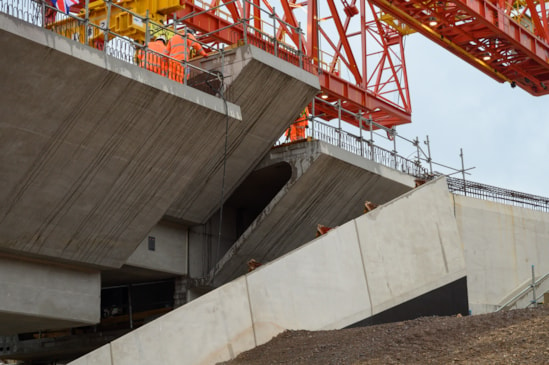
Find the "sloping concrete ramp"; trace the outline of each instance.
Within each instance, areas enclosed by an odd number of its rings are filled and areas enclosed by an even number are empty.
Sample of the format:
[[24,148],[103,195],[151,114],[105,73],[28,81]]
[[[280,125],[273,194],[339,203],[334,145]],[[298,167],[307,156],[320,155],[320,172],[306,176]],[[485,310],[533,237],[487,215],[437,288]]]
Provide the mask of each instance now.
[[[222,57],[211,57],[202,61],[200,67],[214,71],[219,71],[224,75],[227,86],[226,99],[240,106],[242,114],[242,122],[229,124],[228,132],[226,169],[218,160],[211,160],[204,168],[204,178],[195,179],[171,206],[167,216],[192,223],[204,223],[219,207],[222,185],[224,180],[224,192],[226,198],[257,165],[292,122],[296,120],[300,113],[320,90],[318,77],[284,61],[258,48],[247,45],[229,51]],[[216,146],[215,153],[223,153],[224,142]],[[202,153],[212,153],[206,150]]]
[[215,267],[210,279],[212,285],[219,286],[247,272],[246,262],[252,258],[261,263],[269,262],[314,239],[318,223],[333,228],[363,214],[365,201],[370,201],[376,204],[383,204],[411,190],[414,186],[414,177],[397,171],[320,141],[305,141],[273,149],[265,158],[255,171],[274,169],[281,163],[288,163],[291,168],[291,176],[288,182],[233,245]]
[[444,178],[424,185],[384,205],[341,226],[288,254],[199,298],[71,363],[73,365],[146,365],[156,363],[167,364],[211,364],[232,359],[242,352],[265,343],[286,329],[325,330],[343,328],[465,276],[465,265],[458,231],[452,208],[451,198]]
[[226,122],[232,125],[240,123],[240,108],[230,103],[226,106],[221,99],[182,85],[25,22],[0,14],[0,46],[6,51],[0,53],[0,110],[4,111],[0,125],[0,251],[44,258],[117,268],[121,266],[165,212],[181,191],[214,172],[213,166],[221,164]]

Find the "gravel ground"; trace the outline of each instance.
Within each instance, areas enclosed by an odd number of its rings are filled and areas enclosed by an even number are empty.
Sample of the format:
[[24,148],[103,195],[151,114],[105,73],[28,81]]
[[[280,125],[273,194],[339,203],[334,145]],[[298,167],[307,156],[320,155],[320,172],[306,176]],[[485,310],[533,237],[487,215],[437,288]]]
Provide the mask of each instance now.
[[539,307],[463,317],[424,317],[408,321],[357,328],[328,331],[285,331],[266,344],[241,354],[235,359],[221,364],[228,365],[309,364],[319,365],[330,364],[524,364],[549,364],[549,308]]

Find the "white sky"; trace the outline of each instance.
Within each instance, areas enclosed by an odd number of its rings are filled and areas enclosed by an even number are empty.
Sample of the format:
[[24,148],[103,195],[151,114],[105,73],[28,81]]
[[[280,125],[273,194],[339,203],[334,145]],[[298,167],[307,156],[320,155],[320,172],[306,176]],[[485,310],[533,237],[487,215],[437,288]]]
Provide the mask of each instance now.
[[406,37],[406,48],[405,53],[412,107],[412,123],[397,127],[398,133],[410,139],[418,136],[421,142],[429,135],[433,160],[457,168],[461,167],[460,148],[463,148],[465,167],[474,167],[467,179],[486,184],[549,198],[549,95],[535,98],[518,87],[512,89],[509,84],[496,81],[419,34],[414,34]]

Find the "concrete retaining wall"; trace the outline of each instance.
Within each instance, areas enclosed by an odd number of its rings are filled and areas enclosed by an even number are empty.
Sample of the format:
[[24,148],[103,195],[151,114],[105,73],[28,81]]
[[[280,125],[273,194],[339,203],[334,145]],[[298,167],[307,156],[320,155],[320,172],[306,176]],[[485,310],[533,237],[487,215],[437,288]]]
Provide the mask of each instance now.
[[461,236],[464,243],[464,254],[467,266],[468,286],[468,294],[471,310],[473,314],[485,313],[494,311],[508,295],[531,278],[531,266],[534,265],[537,278],[549,272],[549,214],[532,210],[458,195],[454,195],[454,207],[456,218]]
[[71,364],[129,365],[158,363],[165,364],[211,364],[233,358],[241,352],[262,344],[286,329],[319,330],[341,328],[465,276],[465,265],[462,253],[462,247],[445,181],[441,179],[422,186],[365,215],[351,221],[271,263],[265,265],[122,337]]

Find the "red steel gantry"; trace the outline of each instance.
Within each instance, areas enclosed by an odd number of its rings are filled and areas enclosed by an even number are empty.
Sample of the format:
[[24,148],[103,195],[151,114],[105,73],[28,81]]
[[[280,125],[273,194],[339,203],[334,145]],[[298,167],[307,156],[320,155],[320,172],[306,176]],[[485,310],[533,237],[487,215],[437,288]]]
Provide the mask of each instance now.
[[[200,0],[181,0],[182,9],[175,15],[189,26],[211,36],[210,41],[229,44],[243,38],[244,32],[243,23],[246,23],[248,42],[266,48],[269,41],[257,34],[254,29],[263,31],[266,24],[275,29],[278,42],[291,42],[290,47],[302,50],[314,67],[314,71],[319,77],[324,103],[315,103],[315,115],[321,115],[326,119],[339,118],[357,126],[361,123],[355,115],[371,118],[378,123],[388,127],[411,122],[411,106],[404,60],[403,35],[379,19],[377,14],[365,0],[311,0],[300,2],[293,0],[276,0],[277,4],[264,0],[252,0],[243,4],[239,1],[225,0],[221,3],[217,0],[207,3]],[[260,9],[276,14],[276,18],[267,16]],[[294,29],[302,27],[303,31],[301,35]],[[341,108],[355,114],[342,113]],[[365,19],[368,12],[370,19]]]
[[[288,0],[179,0],[178,10],[171,16],[206,35],[201,42],[232,45],[245,41],[272,52],[285,54],[287,60],[317,74],[320,81],[322,103],[317,103],[310,110],[328,120],[339,118],[358,127],[367,117],[388,128],[411,121],[411,105],[404,56],[403,37],[412,31],[417,31],[500,82],[507,82],[537,96],[549,94],[549,34],[547,0],[370,0]],[[296,59],[296,52],[285,52],[289,49],[297,50],[305,55],[305,62]]]
[[549,95],[549,30],[547,0],[457,0],[451,1],[439,0],[370,0],[387,13],[404,23],[482,71],[499,82],[509,82],[513,87],[517,85],[534,96]]

